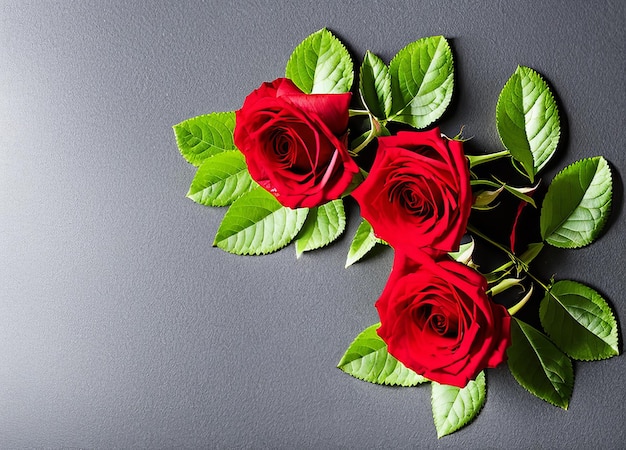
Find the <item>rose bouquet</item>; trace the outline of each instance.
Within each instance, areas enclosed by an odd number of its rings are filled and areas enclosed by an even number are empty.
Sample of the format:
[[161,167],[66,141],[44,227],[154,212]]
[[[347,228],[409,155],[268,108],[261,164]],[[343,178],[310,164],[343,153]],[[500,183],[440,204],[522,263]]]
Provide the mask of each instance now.
[[[367,327],[349,346],[337,367],[354,377],[373,383],[400,386],[431,385],[433,418],[439,438],[464,426],[480,412],[486,396],[485,370],[506,363],[515,380],[532,394],[566,410],[574,384],[572,360],[601,360],[618,354],[618,326],[608,302],[592,288],[572,280],[541,280],[529,268],[544,247],[575,248],[591,244],[600,234],[609,214],[612,194],[611,168],[601,155],[574,162],[557,174],[545,191],[536,178],[557,150],[560,133],[559,108],[547,83],[533,69],[519,66],[504,85],[495,108],[496,126],[504,149],[491,153],[470,152],[461,131],[450,139],[435,125],[450,104],[454,86],[453,54],[445,37],[422,38],[401,49],[388,65],[372,52],[366,52],[359,69],[357,87],[353,90],[355,71],[350,53],[330,31],[322,28],[298,45],[287,62],[285,76],[264,84],[247,96],[238,111],[212,113],[189,119],[174,126],[177,144],[185,160],[198,167],[187,197],[206,206],[229,206],[214,238],[214,246],[241,256],[267,254],[294,242],[297,255],[331,244],[345,231],[344,201],[350,196],[358,204],[362,218],[348,250],[346,267],[356,263],[378,244],[393,247],[394,259],[389,278],[375,305],[381,322]],[[539,297],[538,325],[515,316],[533,297]],[[485,269],[476,251],[482,244],[500,253],[493,268]],[[500,212],[503,204],[513,204],[513,208]]]

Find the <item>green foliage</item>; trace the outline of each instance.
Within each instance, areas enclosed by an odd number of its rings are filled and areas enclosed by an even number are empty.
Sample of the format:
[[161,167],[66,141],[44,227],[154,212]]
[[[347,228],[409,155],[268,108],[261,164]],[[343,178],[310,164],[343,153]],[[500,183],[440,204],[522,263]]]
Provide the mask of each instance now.
[[200,166],[204,160],[211,156],[221,152],[236,149],[233,139],[233,135],[235,124],[235,112],[223,112],[221,113],[212,113],[191,118],[173,126],[177,144],[182,156],[190,163],[196,166]]
[[312,34],[305,39],[296,47],[288,61],[286,68],[286,77],[290,79],[305,93],[345,93],[351,90],[354,76],[353,65],[350,55],[344,46],[331,32],[324,28]]
[[541,242],[539,243],[533,243],[529,244],[526,251],[519,256],[520,260],[527,265],[528,265],[539,255],[545,245]]
[[338,364],[338,368],[358,379],[378,384],[405,386],[414,386],[429,381],[409,369],[388,353],[386,344],[378,335],[376,331],[380,324],[378,323],[367,328],[358,335],[348,348]]
[[362,220],[351,243],[345,265],[346,268],[363,258],[377,243],[381,242],[375,235],[372,227],[367,220],[363,219]]
[[618,345],[618,327],[611,309],[599,293],[583,284],[567,280],[563,280],[555,283],[543,299],[540,306],[540,318],[543,327],[555,344],[572,358],[580,360],[595,360],[609,358],[619,354]]
[[[256,255],[274,252],[295,240],[296,255],[325,246],[337,239],[345,231],[346,217],[343,200],[338,199],[314,208],[291,209],[282,206],[277,199],[252,180],[243,155],[234,145],[235,112],[204,114],[173,126],[178,148],[185,159],[198,168],[187,195],[192,201],[209,206],[229,206],[212,244],[233,254]],[[542,326],[547,335],[516,318],[512,318],[511,333],[512,343],[507,352],[509,369],[519,384],[536,396],[554,405],[567,409],[573,388],[574,377],[571,359],[592,360],[609,358],[619,353],[617,322],[610,307],[598,292],[580,283],[565,280],[552,284],[541,302],[539,312]],[[351,110],[352,121],[359,117],[369,119],[369,130],[353,127],[349,148],[356,154],[380,136],[389,135],[388,122],[399,122],[421,130],[441,118],[450,102],[454,87],[454,63],[451,48],[443,36],[434,36],[418,40],[401,49],[387,66],[376,54],[367,51],[359,71],[359,95],[367,111]],[[563,248],[575,248],[590,244],[598,237],[608,218],[612,199],[612,177],[607,161],[599,156],[578,161],[561,171],[551,183],[541,206],[540,221],[541,242],[532,244],[518,257],[483,233],[476,233],[511,256],[511,260],[485,276],[490,284],[489,294],[494,295],[526,282],[525,273],[542,285],[528,270],[528,265],[539,255],[545,244]],[[506,150],[486,155],[467,155],[471,167],[506,157],[533,182],[555,153],[560,137],[559,110],[550,88],[536,71],[519,65],[500,93],[496,108],[497,131]],[[287,63],[285,73],[301,90],[309,94],[350,92],[354,81],[354,68],[349,52],[331,32],[324,28],[310,35],[295,48]],[[387,352],[387,347],[376,331],[381,324],[375,324],[362,331],[350,345],[338,364],[340,369],[356,378],[377,384],[404,386],[413,386],[430,381],[409,369]],[[476,417],[486,401],[486,374],[482,372],[463,389],[432,382],[431,407],[438,438],[457,431]],[[490,188],[474,193],[474,209],[494,209],[503,191],[536,207],[532,194],[537,186],[513,187],[493,176],[493,180],[473,179],[470,185]],[[380,240],[367,220],[363,218],[350,244],[345,266],[350,266],[364,257]],[[449,253],[452,258],[471,267],[477,267],[472,260],[474,240]],[[529,300],[536,285],[531,283],[525,295],[509,312],[514,315]],[[355,177],[346,195],[356,188],[367,174]]]
[[285,246],[291,242],[300,230],[307,216],[308,208],[292,209],[284,207],[278,202],[274,196],[261,187],[256,187],[238,198],[227,211],[218,229],[213,245],[231,253],[243,255],[255,255],[271,253]]
[[257,184],[250,177],[243,154],[237,150],[228,150],[211,156],[204,160],[197,172],[191,184],[187,197],[198,203],[208,206],[227,206]]
[[471,241],[460,245],[458,251],[449,253],[450,257],[451,257],[456,261],[466,265],[470,265],[472,261],[472,258],[475,247],[475,242],[472,238]]
[[484,372],[480,372],[476,379],[470,382],[463,388],[439,384],[435,382],[431,382],[431,396],[432,412],[437,434],[439,438],[452,433],[458,430],[469,423],[478,415],[484,404],[486,399],[486,378]]
[[316,249],[325,246],[337,239],[344,232],[346,221],[343,200],[337,199],[315,208],[311,208],[304,224],[296,240],[296,252],[298,258],[303,252]]
[[397,53],[390,63],[389,70],[391,78],[392,100],[392,113],[389,120],[405,123],[420,129],[426,127],[441,117],[451,100],[454,82],[453,56],[448,43],[443,36],[436,36],[421,39],[408,45]]
[[556,175],[549,187],[543,202],[540,219],[541,237],[548,243],[559,248],[575,248],[587,245],[594,241],[600,233],[609,215],[612,196],[612,181],[610,169],[604,157],[595,157],[577,161],[564,169]]
[[508,150],[513,158],[521,164],[532,183],[536,174],[544,167],[555,151],[560,137],[560,123],[557,105],[547,84],[538,73],[527,67],[519,66],[507,82],[500,94],[496,109],[496,117],[497,129],[503,144]]
[[365,55],[360,71],[359,84],[359,90],[363,101],[368,110],[377,118],[382,119],[387,118],[391,111],[392,106],[391,83],[391,79],[388,68],[382,60],[372,52],[368,51]]
[[509,370],[520,385],[536,396],[556,406],[567,409],[573,388],[574,376],[571,360],[560,350],[540,331],[514,317],[511,323],[511,333],[512,343],[507,352]]

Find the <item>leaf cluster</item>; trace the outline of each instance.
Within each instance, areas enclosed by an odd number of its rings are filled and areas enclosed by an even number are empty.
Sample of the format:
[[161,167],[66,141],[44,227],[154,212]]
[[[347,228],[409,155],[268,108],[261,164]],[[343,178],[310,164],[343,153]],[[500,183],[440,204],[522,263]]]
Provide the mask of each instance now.
[[[467,233],[489,242],[505,253],[509,261],[486,275],[492,296],[531,282],[518,304],[508,310],[513,315],[529,301],[536,285],[545,291],[539,309],[542,331],[514,317],[512,324],[512,344],[508,351],[508,368],[519,384],[536,396],[556,406],[567,409],[574,385],[572,360],[586,361],[608,358],[618,354],[617,322],[609,305],[595,289],[574,281],[564,280],[544,284],[529,271],[532,262],[546,245],[561,248],[579,248],[598,239],[610,213],[613,180],[608,162],[601,155],[574,162],[554,176],[541,203],[533,196],[538,185],[536,179],[557,151],[561,130],[558,106],[547,82],[531,68],[519,66],[502,88],[495,109],[495,122],[504,150],[484,155],[467,155],[470,168],[508,157],[514,168],[528,180],[529,186],[514,186],[497,178],[472,180],[475,210],[488,212],[497,207],[500,195],[510,195],[523,205],[540,206],[538,229],[542,240],[531,244],[519,255],[470,225]],[[250,177],[244,155],[234,145],[235,115],[234,111],[207,114],[185,120],[173,127],[178,147],[184,159],[198,168],[186,196],[200,205],[227,207],[212,244],[235,255],[259,255],[274,252],[294,242],[296,256],[329,245],[344,233],[347,222],[342,197],[315,208],[287,209]],[[351,110],[351,115],[367,119],[369,127],[363,134],[351,137],[349,147],[355,156],[379,136],[390,135],[389,124],[423,130],[440,119],[451,102],[454,86],[454,62],[450,45],[443,36],[431,36],[412,42],[398,52],[388,64],[371,51],[366,52],[358,70],[357,100],[362,108]],[[344,372],[370,383],[407,387],[430,384],[432,413],[438,438],[459,430],[479,414],[486,399],[486,377],[483,371],[463,389],[431,382],[408,368],[388,353],[386,345],[376,332],[379,323],[367,328],[351,343],[337,366]],[[347,48],[326,28],[306,37],[294,50],[287,62],[285,73],[304,93],[342,93],[354,90],[355,68]],[[345,268],[357,263],[377,245],[386,243],[377,238],[370,223],[362,219],[349,245]],[[476,268],[472,257],[475,246],[473,238],[450,257]]]

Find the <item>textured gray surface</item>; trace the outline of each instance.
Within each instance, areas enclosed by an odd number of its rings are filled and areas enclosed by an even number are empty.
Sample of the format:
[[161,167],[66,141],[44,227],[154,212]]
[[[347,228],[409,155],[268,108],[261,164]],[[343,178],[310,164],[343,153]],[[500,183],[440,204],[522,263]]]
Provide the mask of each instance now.
[[[334,368],[345,348],[358,332],[378,319],[372,305],[385,282],[392,256],[388,250],[345,271],[343,265],[350,238],[296,260],[293,247],[258,259],[232,256],[209,246],[225,210],[200,207],[183,197],[195,171],[177,153],[170,125],[202,113],[237,109],[251,89],[280,75],[295,44],[324,25],[340,36],[358,60],[368,48],[388,60],[409,41],[439,33],[451,38],[458,72],[454,106],[440,125],[451,136],[464,124],[477,148],[500,149],[492,115],[499,90],[518,63],[536,68],[555,87],[564,117],[564,144],[546,177],[578,158],[604,154],[615,169],[614,213],[608,230],[595,245],[573,252],[548,251],[538,264],[539,273],[588,282],[610,299],[622,323],[626,319],[624,252],[626,231],[623,208],[623,178],[626,173],[624,8],[621,2],[409,2],[329,1],[309,2],[22,2],[0,2],[0,254],[4,262],[0,266],[0,448],[43,447],[140,448],[354,448],[401,447],[526,448],[619,448],[626,445],[626,357],[576,365],[576,384],[569,411],[561,411],[527,394],[504,368],[490,370],[488,402],[473,425],[438,442],[432,422],[428,388],[402,389],[368,385]],[[355,231],[356,211],[351,208],[347,237]]]

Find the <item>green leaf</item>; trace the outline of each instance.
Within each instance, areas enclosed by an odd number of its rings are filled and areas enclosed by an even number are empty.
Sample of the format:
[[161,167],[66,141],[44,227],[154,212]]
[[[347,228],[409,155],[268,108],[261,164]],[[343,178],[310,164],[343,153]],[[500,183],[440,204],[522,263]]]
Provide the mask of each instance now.
[[[490,295],[494,296],[503,292],[511,288],[516,286],[520,286],[523,281],[523,279],[513,277],[505,278],[500,281],[489,289]],[[522,287],[523,289],[523,284]]]
[[363,101],[368,110],[376,117],[382,119],[386,118],[391,112],[392,103],[391,88],[391,79],[388,68],[385,64],[378,56],[371,52],[367,51],[360,69],[359,86],[360,93]]
[[540,253],[544,246],[543,241],[538,243],[533,243],[529,244],[526,251],[520,255],[518,259],[527,265],[529,265]]
[[580,360],[596,360],[609,358],[619,354],[618,343],[618,327],[611,308],[599,293],[589,287],[573,281],[562,280],[555,283],[542,300],[539,311],[542,326],[555,344],[572,358]]
[[255,255],[271,253],[285,246],[292,241],[303,225],[307,215],[308,208],[292,209],[282,206],[274,196],[261,187],[256,187],[239,197],[227,211],[218,229],[213,245],[231,253],[243,255]]
[[305,93],[343,93],[351,91],[354,75],[352,59],[344,46],[331,32],[324,28],[310,35],[295,48],[286,66],[286,77],[290,79]]
[[319,248],[331,243],[341,235],[345,229],[346,220],[345,216],[343,199],[337,199],[315,208],[311,208],[304,224],[295,243],[297,257],[300,257],[303,252]]
[[187,197],[198,203],[208,206],[225,206],[229,205],[243,194],[251,189],[256,184],[249,175],[243,154],[236,150],[216,154],[206,159],[199,168],[191,184]]
[[373,383],[378,384],[406,386],[415,386],[428,380],[409,369],[388,353],[386,344],[378,335],[376,330],[380,325],[380,322],[367,328],[356,337],[344,354],[337,367],[356,378]]
[[432,411],[434,422],[437,432],[438,438],[448,435],[458,430],[468,424],[478,415],[484,404],[486,399],[486,378],[484,372],[480,372],[476,379],[470,382],[463,388],[459,388],[454,386],[444,385],[434,382],[431,383],[431,397]]
[[508,150],[513,158],[521,164],[532,183],[535,176],[545,165],[555,152],[560,136],[560,123],[557,105],[547,84],[538,73],[528,67],[518,66],[515,72],[508,80],[500,94],[496,108],[496,120],[497,128],[501,141]]
[[454,82],[453,56],[448,43],[443,36],[436,36],[421,39],[408,45],[397,53],[390,63],[389,72],[391,76],[392,92],[392,113],[390,120],[406,123],[418,129],[424,128],[441,117],[451,100]]
[[182,156],[190,163],[195,166],[199,166],[205,159],[220,152],[237,149],[234,144],[233,135],[235,124],[235,112],[224,112],[222,113],[214,113],[198,116],[184,121],[178,124],[173,126],[177,144]]
[[481,210],[491,209],[496,206],[492,205],[492,204],[498,197],[500,193],[504,190],[505,186],[503,185],[495,190],[483,190],[477,193],[474,197],[474,204],[471,206],[476,209]]
[[507,352],[509,370],[520,385],[536,396],[556,406],[567,409],[573,388],[574,380],[573,367],[570,359],[560,350],[542,333],[531,326],[514,317],[511,323],[511,335],[512,343]]
[[612,180],[609,165],[603,157],[595,157],[577,161],[564,169],[556,175],[549,187],[542,205],[540,219],[541,237],[548,243],[559,248],[575,248],[587,245],[594,241],[600,233],[609,215],[612,196]]
[[367,220],[363,219],[360,224],[350,245],[350,246],[345,266],[347,268],[365,256],[380,240],[375,235],[373,229]]
[[472,261],[472,258],[475,247],[475,242],[473,238],[469,242],[465,243],[459,245],[459,250],[455,252],[449,252],[450,257],[452,257],[456,261],[466,265],[470,265]]
[[502,183],[505,189],[510,193],[521,200],[531,205],[536,208],[535,200],[526,193],[531,192],[537,189],[538,185],[529,187],[515,187]]

